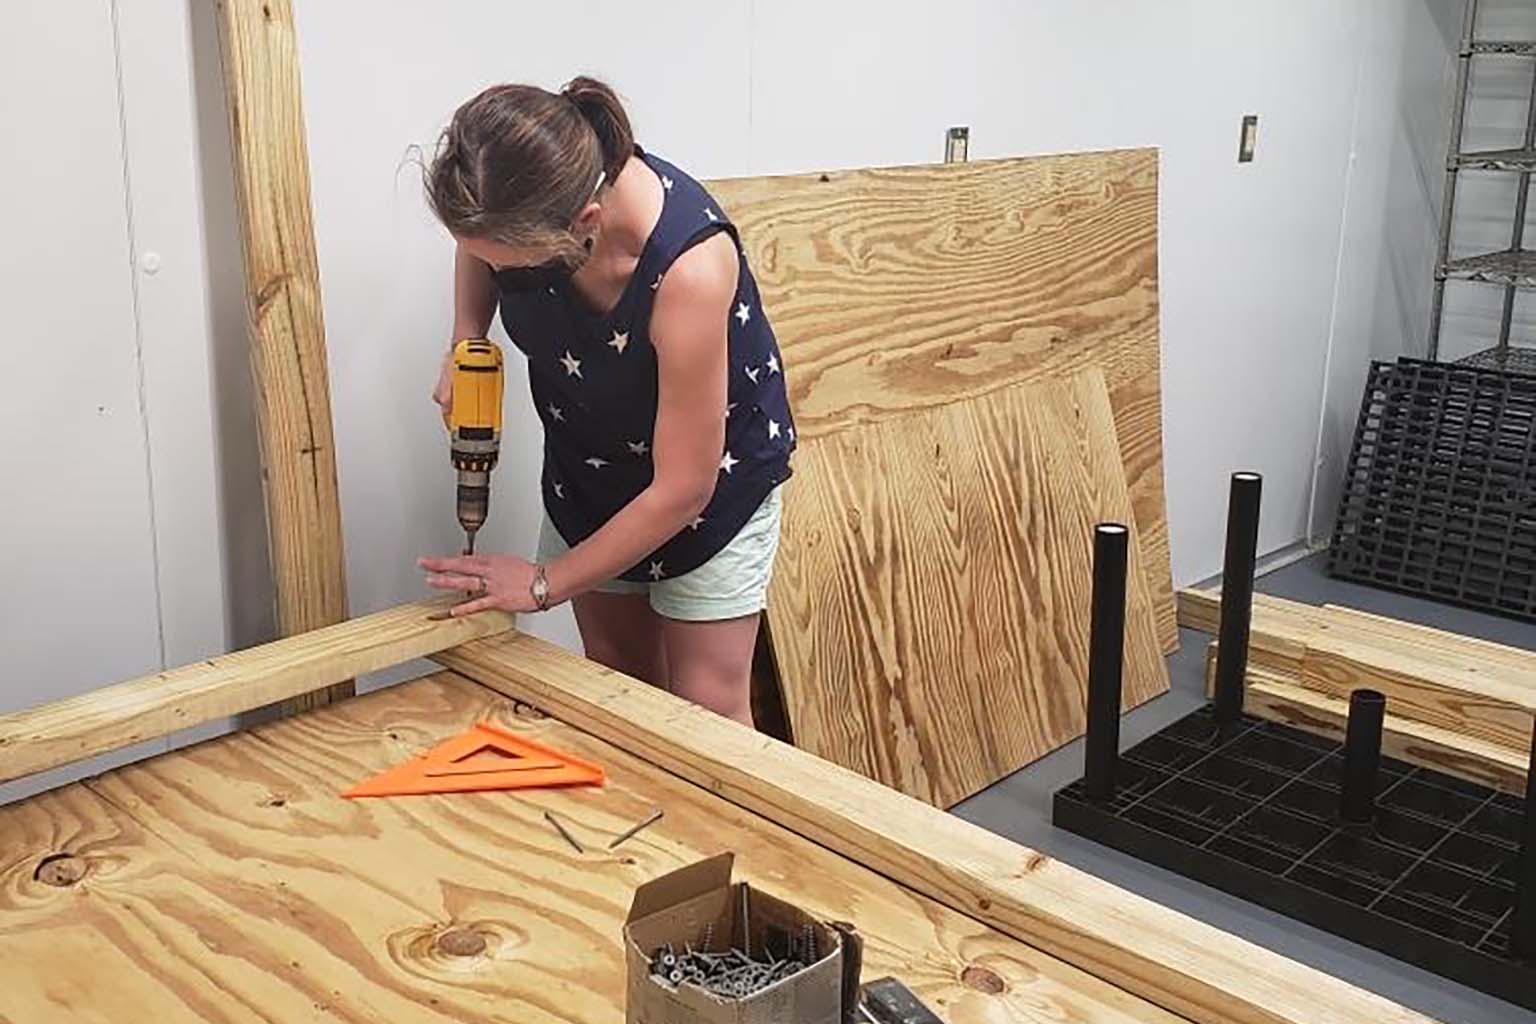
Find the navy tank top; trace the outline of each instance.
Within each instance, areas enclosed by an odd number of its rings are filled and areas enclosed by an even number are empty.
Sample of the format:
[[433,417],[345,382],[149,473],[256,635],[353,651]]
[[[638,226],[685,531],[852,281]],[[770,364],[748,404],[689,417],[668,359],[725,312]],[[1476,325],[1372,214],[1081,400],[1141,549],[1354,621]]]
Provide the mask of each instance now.
[[740,270],[727,335],[729,372],[725,440],[715,490],[705,510],[671,539],[619,576],[627,581],[652,582],[681,576],[708,561],[734,538],[773,489],[788,479],[795,437],[779,350],[734,226],[701,184],[671,164],[637,148],[637,155],[657,174],[663,186],[664,206],[621,297],[609,313],[597,316],[568,282],[541,291],[500,291],[501,322],[513,343],[527,356],[532,397],[545,430],[542,488],[546,512],[561,537],[572,547],[589,537],[650,484],[653,474],[651,455],[658,400],[658,370],[649,327],[655,296],[670,266],[687,250],[721,231],[735,240]]

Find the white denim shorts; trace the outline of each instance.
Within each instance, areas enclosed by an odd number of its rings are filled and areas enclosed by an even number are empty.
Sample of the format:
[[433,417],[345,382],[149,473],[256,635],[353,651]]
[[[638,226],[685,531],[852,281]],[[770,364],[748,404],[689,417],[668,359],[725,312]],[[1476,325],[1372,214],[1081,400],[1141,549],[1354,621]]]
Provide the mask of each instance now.
[[[615,594],[647,594],[653,611],[672,620],[701,622],[741,618],[763,611],[779,542],[782,504],[781,488],[775,489],[725,548],[695,570],[678,577],[653,583],[633,582],[615,579],[593,588],[597,592]],[[537,560],[546,565],[570,549],[546,514],[540,527]]]

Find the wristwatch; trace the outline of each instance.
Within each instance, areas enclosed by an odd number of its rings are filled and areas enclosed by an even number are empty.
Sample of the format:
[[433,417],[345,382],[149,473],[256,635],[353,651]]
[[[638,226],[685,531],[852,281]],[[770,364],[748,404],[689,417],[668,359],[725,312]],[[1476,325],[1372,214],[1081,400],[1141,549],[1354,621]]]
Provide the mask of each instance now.
[[542,565],[538,565],[533,579],[530,584],[530,594],[538,611],[547,611],[549,607],[549,585],[546,568]]

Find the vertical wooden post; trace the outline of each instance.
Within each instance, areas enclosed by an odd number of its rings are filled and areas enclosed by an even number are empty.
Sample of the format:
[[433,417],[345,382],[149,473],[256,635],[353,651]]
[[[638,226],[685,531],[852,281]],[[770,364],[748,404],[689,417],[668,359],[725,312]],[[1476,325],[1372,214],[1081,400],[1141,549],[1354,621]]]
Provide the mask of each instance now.
[[[288,636],[336,623],[347,617],[343,552],[319,277],[311,214],[309,176],[291,0],[220,0],[220,34],[241,229],[253,375],[279,633]],[[351,681],[283,703],[289,713],[352,694]]]

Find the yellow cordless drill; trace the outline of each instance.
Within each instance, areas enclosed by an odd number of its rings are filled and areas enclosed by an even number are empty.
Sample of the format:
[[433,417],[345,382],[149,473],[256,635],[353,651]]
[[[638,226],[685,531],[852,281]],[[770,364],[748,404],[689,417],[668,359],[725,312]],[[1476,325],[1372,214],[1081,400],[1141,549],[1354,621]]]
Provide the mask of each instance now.
[[452,402],[449,418],[451,460],[457,472],[456,508],[458,519],[466,534],[465,555],[473,554],[476,534],[486,521],[489,501],[489,477],[498,460],[501,429],[504,379],[502,352],[496,344],[486,339],[465,339],[457,342],[453,351]]

